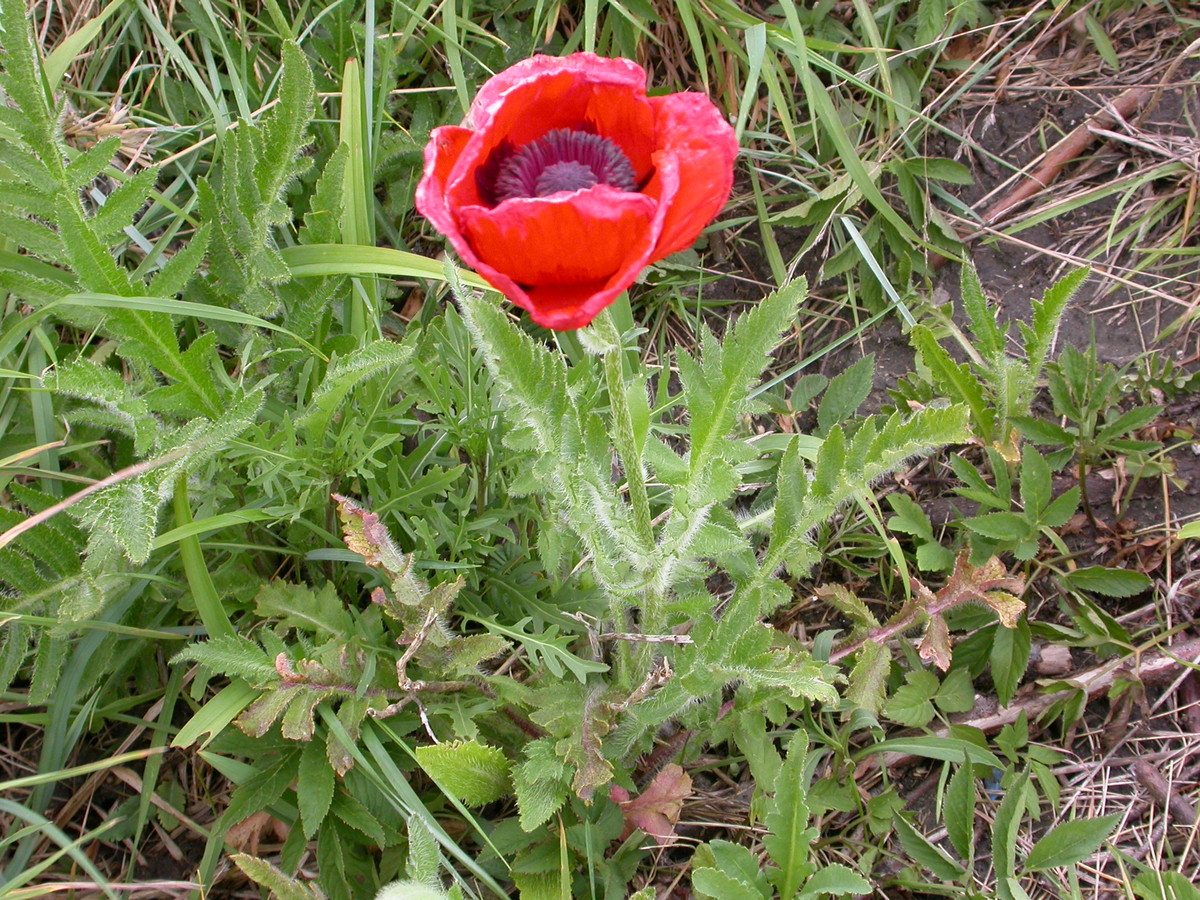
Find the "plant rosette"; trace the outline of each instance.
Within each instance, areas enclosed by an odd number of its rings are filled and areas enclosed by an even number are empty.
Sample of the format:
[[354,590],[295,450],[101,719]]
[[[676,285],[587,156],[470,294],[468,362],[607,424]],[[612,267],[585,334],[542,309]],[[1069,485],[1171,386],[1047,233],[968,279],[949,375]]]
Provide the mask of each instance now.
[[738,147],[733,129],[706,95],[686,92],[648,98],[645,71],[633,61],[579,53],[560,58],[537,55],[488,79],[478,92],[464,125],[435,128],[425,151],[425,169],[416,194],[417,209],[449,240],[464,262],[547,329],[572,330],[585,326],[634,282],[644,267],[690,246],[729,199]]

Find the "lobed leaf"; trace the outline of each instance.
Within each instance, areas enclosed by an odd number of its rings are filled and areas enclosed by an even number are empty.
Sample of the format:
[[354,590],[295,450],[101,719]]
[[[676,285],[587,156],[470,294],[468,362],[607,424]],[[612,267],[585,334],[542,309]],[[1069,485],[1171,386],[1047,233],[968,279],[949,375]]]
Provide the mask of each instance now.
[[812,871],[812,863],[809,858],[811,844],[817,836],[817,829],[809,827],[809,809],[805,799],[807,779],[805,774],[809,746],[807,733],[801,730],[794,733],[790,741],[786,758],[773,786],[773,795],[763,821],[769,832],[761,838],[765,848],[778,869],[769,875],[782,897],[793,897],[803,882]]
[[720,345],[709,333],[703,336],[701,362],[693,362],[687,353],[681,353],[676,357],[684,387],[684,400],[690,415],[689,426],[690,441],[689,468],[693,479],[703,472],[729,433],[748,398],[751,385],[762,373],[765,363],[794,318],[799,304],[807,292],[807,282],[802,278],[791,282],[773,293],[738,319]]

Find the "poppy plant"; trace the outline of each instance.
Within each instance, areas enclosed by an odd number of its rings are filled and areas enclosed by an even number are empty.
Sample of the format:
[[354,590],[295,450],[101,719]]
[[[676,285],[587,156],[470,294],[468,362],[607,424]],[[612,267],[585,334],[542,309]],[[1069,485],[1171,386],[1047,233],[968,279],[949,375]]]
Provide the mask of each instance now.
[[630,286],[645,266],[690,246],[729,198],[737,143],[733,130],[706,96],[694,92],[647,97],[645,71],[633,61],[579,53],[560,58],[537,55],[490,78],[477,93],[465,125],[435,128],[425,151],[425,169],[416,194],[417,209],[450,241],[462,259],[542,326],[560,331],[582,328]]

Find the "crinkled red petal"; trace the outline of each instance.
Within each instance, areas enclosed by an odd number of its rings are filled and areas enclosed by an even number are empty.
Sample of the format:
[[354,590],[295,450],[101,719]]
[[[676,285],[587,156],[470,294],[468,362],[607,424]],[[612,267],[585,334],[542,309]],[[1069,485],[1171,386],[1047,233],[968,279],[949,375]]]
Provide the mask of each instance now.
[[415,203],[419,212],[432,223],[437,230],[449,239],[462,258],[470,265],[474,265],[476,259],[459,227],[457,219],[446,198],[446,183],[474,134],[470,129],[453,126],[434,128],[424,152],[424,171],[416,190]]
[[515,304],[527,310],[535,323],[550,330],[563,331],[575,330],[589,325],[602,310],[613,303],[632,283],[642,266],[638,265],[628,278],[612,279],[604,283],[551,286],[533,289],[527,292],[526,303],[512,298]]
[[566,285],[604,281],[632,261],[642,265],[655,245],[652,224],[658,204],[642,194],[622,191],[603,184],[588,189],[541,198],[514,198],[494,208],[471,206],[457,211],[462,231],[479,260],[502,272],[520,284],[529,286]]
[[470,126],[479,131],[489,127],[492,118],[500,105],[508,102],[508,94],[516,88],[521,87],[545,77],[566,74],[581,83],[607,84],[645,93],[646,74],[643,68],[631,60],[619,58],[604,58],[591,53],[581,52],[562,57],[538,55],[520,62],[500,72],[485,82],[477,93],[468,116]]
[[645,194],[655,198],[666,208],[663,223],[651,261],[656,261],[690,246],[728,201],[732,187],[734,163],[738,147],[734,130],[705,95],[694,93],[682,93],[649,99],[656,116],[656,150],[654,157],[655,174],[645,189]]

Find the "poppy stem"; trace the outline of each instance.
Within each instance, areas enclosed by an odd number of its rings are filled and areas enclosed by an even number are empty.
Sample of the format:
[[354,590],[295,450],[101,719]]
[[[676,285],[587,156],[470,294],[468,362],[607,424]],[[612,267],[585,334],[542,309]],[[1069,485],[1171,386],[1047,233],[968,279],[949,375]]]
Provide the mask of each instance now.
[[[603,346],[603,363],[609,396],[611,416],[610,435],[626,478],[633,529],[646,557],[653,559],[656,546],[643,462],[643,447],[648,434],[649,410],[644,385],[636,379],[626,380],[624,367],[625,349],[621,333],[609,308],[605,308],[592,323]],[[656,578],[650,577],[650,584],[639,599],[639,625],[642,634],[661,634],[666,627],[666,604]],[[650,672],[656,654],[654,645],[647,643],[637,647],[631,661],[628,648],[619,648],[620,672],[631,684]],[[615,622],[627,622],[628,609]],[[638,405],[636,423],[634,405]]]
[[639,383],[627,384],[624,373],[624,349],[621,334],[609,310],[605,309],[593,320],[596,330],[606,347],[603,358],[612,418],[610,434],[626,478],[635,534],[648,553],[653,551],[655,542],[643,464],[642,445],[637,436],[631,411],[629,390],[645,390]]

